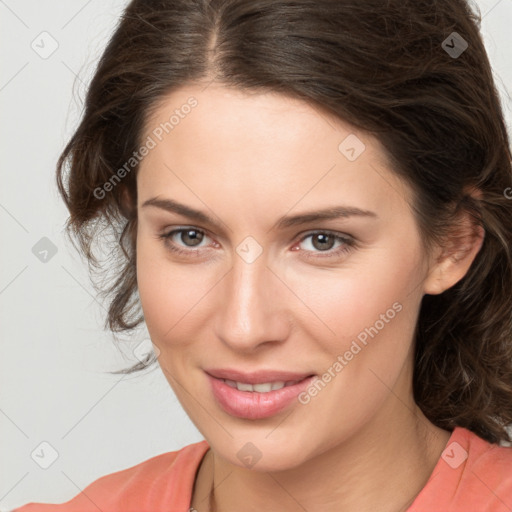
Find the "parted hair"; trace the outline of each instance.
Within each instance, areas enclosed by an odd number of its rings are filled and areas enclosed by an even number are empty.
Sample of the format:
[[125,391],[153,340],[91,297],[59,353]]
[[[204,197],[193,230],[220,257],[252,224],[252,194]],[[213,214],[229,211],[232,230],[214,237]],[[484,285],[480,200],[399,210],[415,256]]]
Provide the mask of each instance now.
[[[485,230],[484,242],[465,276],[442,294],[423,296],[416,328],[413,383],[414,399],[431,423],[448,430],[460,425],[491,442],[511,441],[506,428],[512,421],[512,156],[502,107],[480,31],[481,13],[465,0],[134,0],[125,8],[88,85],[82,118],[57,162],[57,185],[70,213],[65,231],[89,264],[91,276],[106,270],[95,244],[104,230],[112,236],[108,279],[95,283],[96,289],[109,303],[105,327],[116,333],[129,333],[143,323],[136,277],[136,180],[138,165],[113,184],[112,178],[141,145],[147,120],[171,91],[187,85],[215,81],[246,92],[273,91],[313,104],[376,137],[382,143],[394,171],[413,190],[413,212],[427,251],[435,244],[447,243],[463,211]],[[133,373],[153,365],[157,359],[153,357],[115,373]]]

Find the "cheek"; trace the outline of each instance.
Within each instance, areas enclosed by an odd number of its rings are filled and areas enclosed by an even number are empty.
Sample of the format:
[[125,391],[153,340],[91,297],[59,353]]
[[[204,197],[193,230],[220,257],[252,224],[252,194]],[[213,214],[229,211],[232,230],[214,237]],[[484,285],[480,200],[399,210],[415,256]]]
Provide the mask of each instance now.
[[[323,269],[312,266],[278,268],[278,272],[286,287],[277,279],[274,297],[276,309],[287,309],[302,333],[302,338],[315,343],[317,349],[332,358],[351,350],[358,351],[353,345],[354,340],[362,347],[379,342],[390,350],[397,350],[414,325],[413,311],[417,306],[418,295],[410,293],[418,276],[419,251],[410,244],[405,249],[398,243],[356,254],[339,268]],[[153,341],[163,351],[189,343],[193,337],[198,337],[215,315],[221,313],[225,303],[220,296],[222,272],[216,265],[185,265],[174,262],[166,254],[161,242],[152,238],[141,231],[137,242],[137,274],[139,294],[147,327]],[[357,360],[365,359],[358,353]]]
[[[315,322],[318,327],[305,327],[306,321],[302,323],[303,329],[309,329],[308,338],[314,341],[317,352],[321,350],[324,355],[318,369],[323,383],[309,389],[302,398],[304,403],[311,403],[311,408],[321,414],[326,403],[337,404],[332,410],[333,425],[344,424],[348,410],[354,426],[365,420],[380,407],[399,378],[409,355],[415,327],[418,307],[421,296],[417,293],[411,293],[417,268],[411,255],[410,263],[400,265],[398,269],[391,263],[366,267],[366,272],[348,272],[336,280],[327,276],[321,281],[317,279],[315,291],[308,294],[308,305],[322,320],[325,325]],[[303,283],[302,294],[307,292]],[[332,332],[326,330],[326,324]]]
[[171,266],[161,256],[161,249],[154,242],[146,240],[142,235],[138,240],[137,247],[137,280],[140,300],[148,330],[154,342],[159,343],[167,332],[175,323],[183,302],[177,299],[183,294],[180,274],[176,274],[175,279],[171,279]]
[[191,339],[190,335],[202,322],[198,315],[202,315],[206,300],[205,296],[214,283],[209,285],[208,274],[204,272],[200,273],[194,265],[179,265],[170,261],[160,243],[140,237],[138,241],[137,248],[137,278],[139,295],[146,325],[153,341],[162,350],[166,350],[163,346],[172,342],[174,346]]
[[409,313],[403,315],[402,311],[413,311],[418,305],[418,294],[413,293],[419,277],[419,253],[412,251],[398,255],[393,253],[393,247],[369,252],[352,263],[347,264],[344,268],[322,271],[316,270],[288,275],[288,283],[301,299],[307,307],[301,315],[303,329],[317,332],[313,339],[324,340],[330,353],[348,349],[352,340],[359,338],[362,343],[373,334],[394,330],[397,326],[401,329],[415,321]]

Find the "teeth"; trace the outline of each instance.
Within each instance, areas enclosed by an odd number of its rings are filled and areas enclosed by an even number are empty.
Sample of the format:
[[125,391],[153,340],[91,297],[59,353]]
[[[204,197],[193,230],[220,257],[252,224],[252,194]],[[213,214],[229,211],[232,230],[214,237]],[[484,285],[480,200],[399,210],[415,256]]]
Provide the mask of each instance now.
[[231,380],[223,379],[225,383],[229,385],[230,387],[237,388],[237,384],[236,382]]
[[238,382],[236,382],[237,389],[240,391],[254,391],[253,387],[251,384],[247,384]]
[[266,383],[254,384],[255,385],[223,379],[226,384],[241,391],[257,392],[264,393],[280,389],[286,386],[294,384],[299,381],[279,381]]

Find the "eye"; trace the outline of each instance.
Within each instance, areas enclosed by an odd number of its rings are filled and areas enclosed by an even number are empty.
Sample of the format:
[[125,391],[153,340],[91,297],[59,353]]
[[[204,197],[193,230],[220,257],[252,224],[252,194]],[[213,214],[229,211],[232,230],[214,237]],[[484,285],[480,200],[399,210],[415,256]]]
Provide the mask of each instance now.
[[[303,243],[310,238],[310,241],[305,244],[306,257],[318,258],[329,257],[338,257],[349,252],[355,247],[355,240],[351,237],[328,231],[317,231],[306,234],[300,241],[299,244]],[[294,246],[293,250],[297,250]]]
[[[158,235],[158,238],[163,239],[167,248],[176,253],[190,255],[199,252],[195,247],[204,248],[204,246],[200,246],[201,242],[206,238],[208,238],[205,232],[193,227],[189,227],[185,228],[180,228]],[[183,249],[182,247],[185,247],[189,249]],[[183,245],[179,245],[180,241]]]
[[[307,234],[301,238],[299,242],[292,247],[292,251],[298,251],[299,245],[303,244],[307,247],[302,249],[305,258],[338,258],[354,249],[356,245],[355,241],[352,237],[334,232],[318,230]],[[187,256],[200,254],[201,250],[209,246],[200,244],[205,240],[209,238],[205,231],[199,229],[194,227],[182,227],[157,235],[158,238],[163,240],[167,248],[175,253]]]

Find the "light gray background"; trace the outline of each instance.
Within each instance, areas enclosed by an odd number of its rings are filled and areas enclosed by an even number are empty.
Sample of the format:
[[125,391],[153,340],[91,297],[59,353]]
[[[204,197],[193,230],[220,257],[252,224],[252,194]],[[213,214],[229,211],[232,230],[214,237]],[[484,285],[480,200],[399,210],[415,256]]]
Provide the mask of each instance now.
[[[2,344],[0,363],[0,510],[7,510],[32,501],[59,503],[70,499],[98,477],[139,463],[154,456],[202,439],[201,435],[185,414],[159,368],[133,376],[112,376],[102,372],[128,366],[137,361],[132,351],[148,334],[144,328],[126,345],[124,357],[117,351],[108,332],[102,330],[105,308],[95,300],[85,265],[62,234],[67,214],[54,185],[55,161],[77,124],[86,86],[96,63],[127,1],[123,0],[78,0],[58,1],[0,0],[1,65],[0,70],[0,120],[1,150],[0,226],[2,237],[0,263],[0,329]],[[479,0],[478,4],[483,15],[482,30],[501,94],[509,128],[512,124],[512,0]],[[49,238],[59,251],[44,264],[32,253],[32,247],[43,237]],[[50,459],[52,450],[41,442],[48,442],[58,453],[58,458],[46,470],[39,466]],[[41,53],[51,51],[51,39],[42,31],[47,31],[58,44],[56,52],[43,59],[31,45]]]

